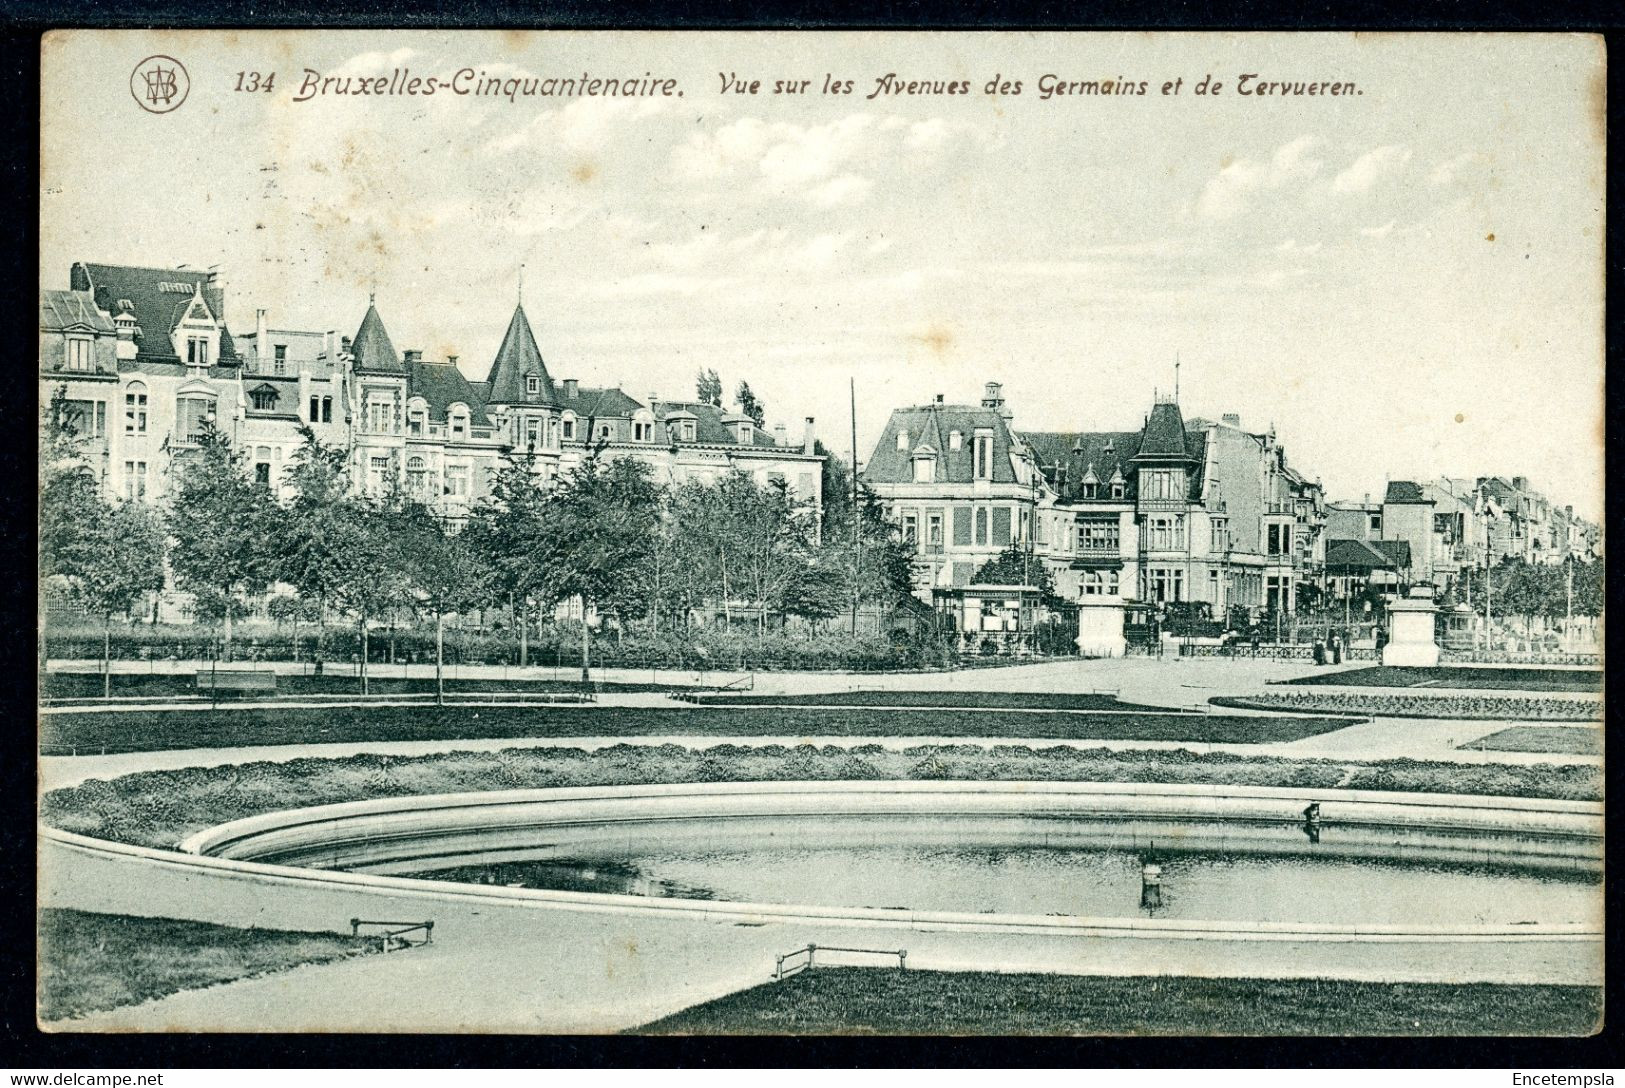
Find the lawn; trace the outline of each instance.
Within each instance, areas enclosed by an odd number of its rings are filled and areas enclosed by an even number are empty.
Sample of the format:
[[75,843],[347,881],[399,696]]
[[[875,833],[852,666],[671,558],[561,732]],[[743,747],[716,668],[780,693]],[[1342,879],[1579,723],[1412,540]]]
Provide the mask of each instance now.
[[61,909],[42,909],[38,916],[40,978],[38,987],[39,1015],[42,1021],[54,1021],[146,1001],[179,991],[210,986],[306,964],[340,959],[366,952],[369,944],[343,935],[235,928],[189,921],[104,914]]
[[1375,1035],[1581,1036],[1600,1030],[1603,995],[1601,987],[1542,985],[1440,984],[1388,984],[1309,980],[1211,979],[1176,977],[1116,977],[903,971],[868,968],[820,968],[704,1003],[637,1029],[638,1034],[1121,1035],[1175,1035],[1194,1034],[1338,1036]]
[[721,694],[704,693],[684,696],[684,701],[699,705],[730,706],[861,706],[866,707],[1015,709],[1089,710],[1158,709],[1137,704],[1122,703],[1110,694],[1081,694],[1034,692],[912,690],[859,690],[785,695],[758,695],[753,693]]
[[[351,695],[359,694],[359,681],[355,676],[337,675],[312,676],[279,674],[276,692],[221,692],[220,701],[244,698],[261,699],[280,696]],[[145,696],[155,698],[203,695],[206,699],[211,693],[197,689],[193,674],[113,674],[111,692],[114,697]],[[562,679],[445,679],[447,694],[484,692],[575,693],[584,689],[578,679],[568,679],[573,669],[561,670]],[[46,677],[40,695],[52,699],[102,699],[104,678],[98,673],[73,673],[53,672]],[[430,694],[435,691],[434,679],[371,676],[367,684],[372,695]],[[629,693],[691,691],[692,685],[593,681],[589,686],[591,691]],[[255,666],[237,662],[231,669],[249,669]],[[377,665],[376,669],[387,670],[389,666]]]
[[1520,726],[1503,730],[1482,738],[1458,746],[1459,749],[1586,755],[1601,755],[1603,751],[1602,729],[1593,727],[1550,726],[1542,727]]
[[844,709],[679,707],[440,707],[426,705],[256,709],[212,708],[170,711],[59,712],[41,716],[41,747],[47,754],[323,743],[592,736],[979,737],[1022,739],[1105,739],[1257,744],[1290,741],[1347,727],[1351,719],[1319,717],[1256,717],[1159,712],[1116,714],[895,708]]
[[1551,696],[1453,694],[1442,691],[1436,694],[1381,694],[1362,692],[1321,691],[1272,693],[1239,697],[1217,697],[1210,700],[1215,706],[1260,709],[1278,712],[1317,713],[1349,713],[1369,716],[1479,720],[1568,721],[1601,721],[1604,705],[1598,700]]
[[1375,666],[1366,668],[1305,676],[1279,683],[1297,685],[1403,687],[1429,686],[1502,690],[1548,691],[1602,691],[1602,674],[1601,670],[1580,668],[1461,667],[1457,666],[1412,667]]
[[575,748],[527,748],[485,752],[451,752],[415,757],[362,755],[143,772],[51,791],[41,801],[41,817],[50,825],[76,833],[167,849],[188,835],[226,821],[286,809],[375,798],[491,790],[659,783],[857,780],[1070,781],[1276,786],[1315,791],[1334,789],[1435,792],[1600,801],[1603,775],[1598,766],[1548,763],[1519,765],[1425,762],[1404,759],[1367,763],[1171,751],[1084,749],[1074,747],[922,745],[897,751],[870,744],[852,748],[719,745],[705,750],[668,744],[655,746],[619,745],[590,752]]

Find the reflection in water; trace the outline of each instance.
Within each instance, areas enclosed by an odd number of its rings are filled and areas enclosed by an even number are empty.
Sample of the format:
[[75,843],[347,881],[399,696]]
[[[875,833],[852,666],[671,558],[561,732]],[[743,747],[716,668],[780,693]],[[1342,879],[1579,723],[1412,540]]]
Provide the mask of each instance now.
[[[1037,846],[933,845],[802,847],[763,845],[759,848],[702,850],[651,846],[648,850],[581,848],[568,856],[526,857],[523,849],[484,855],[478,865],[459,857],[454,868],[436,868],[422,861],[395,875],[559,890],[772,903],[1069,916],[1124,916],[1141,909],[1168,918],[1347,924],[1509,924],[1595,921],[1599,913],[1599,873],[1586,867],[1530,869],[1469,862],[1405,861],[1299,854],[1238,853],[1158,847],[1147,850]],[[1320,827],[1306,822],[1303,831],[1318,843]]]

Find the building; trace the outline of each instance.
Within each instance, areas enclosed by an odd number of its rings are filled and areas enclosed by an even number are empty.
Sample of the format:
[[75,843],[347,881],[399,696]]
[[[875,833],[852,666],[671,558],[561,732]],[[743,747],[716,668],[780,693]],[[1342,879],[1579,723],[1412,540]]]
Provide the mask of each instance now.
[[712,406],[652,398],[647,406],[615,389],[583,389],[574,379],[555,386],[523,306],[517,304],[483,382],[469,380],[456,357],[430,361],[417,349],[398,351],[372,298],[353,338],[325,332],[270,327],[265,310],[256,311],[253,331],[236,338],[227,326],[225,289],[217,272],[75,263],[68,290],[41,291],[40,362],[43,407],[55,402],[88,443],[109,495],[137,501],[156,501],[172,487],[174,462],[192,448],[205,420],[212,423],[243,453],[256,480],[278,490],[307,425],[322,442],[346,450],[355,487],[374,494],[399,486],[457,519],[488,493],[490,476],[513,452],[528,452],[539,475],[549,480],[581,461],[589,446],[607,457],[634,456],[652,465],[661,481],[712,480],[729,471],[743,471],[764,485],[779,480],[816,511],[821,506],[822,456],[814,453],[811,418],[803,442],[789,445],[782,425],[765,434],[751,418]]
[[917,544],[916,589],[927,600],[935,589],[971,585],[977,568],[1013,543],[1025,547],[1051,570],[1063,598],[1115,597],[1156,605],[1204,601],[1217,617],[1230,607],[1293,610],[1304,592],[1318,585],[1324,554],[1325,505],[1320,487],[1290,467],[1275,435],[1244,432],[1237,417],[1186,423],[1176,402],[1160,399],[1137,430],[1106,432],[1016,432],[999,383],[988,383],[980,406],[931,404],[894,410],[863,472],[906,538]]

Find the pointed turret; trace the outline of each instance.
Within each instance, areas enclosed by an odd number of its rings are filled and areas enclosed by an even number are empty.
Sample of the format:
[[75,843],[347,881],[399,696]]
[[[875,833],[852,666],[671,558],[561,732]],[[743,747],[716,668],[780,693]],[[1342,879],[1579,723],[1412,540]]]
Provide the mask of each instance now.
[[538,404],[556,407],[560,404],[522,305],[517,305],[503,340],[490,369],[487,380],[489,389],[488,402],[492,404]]
[[1160,401],[1155,404],[1152,412],[1144,427],[1139,448],[1133,460],[1138,461],[1148,460],[1191,459],[1187,444],[1184,422],[1177,403],[1170,401]]
[[351,346],[351,350],[354,360],[354,369],[358,372],[405,375],[406,371],[392,343],[375,306],[369,299],[369,308]]

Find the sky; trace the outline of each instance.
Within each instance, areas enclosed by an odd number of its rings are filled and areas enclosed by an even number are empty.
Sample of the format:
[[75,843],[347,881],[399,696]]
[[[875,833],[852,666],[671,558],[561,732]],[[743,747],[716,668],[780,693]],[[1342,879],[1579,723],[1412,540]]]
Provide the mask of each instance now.
[[[933,399],[976,403],[986,381],[1001,381],[1018,429],[1131,430],[1175,383],[1186,418],[1236,412],[1249,430],[1274,428],[1292,463],[1338,500],[1380,495],[1387,479],[1516,474],[1595,520],[1603,506],[1604,47],[1587,36],[1460,35],[65,32],[44,42],[40,287],[65,288],[72,261],[221,268],[230,326],[248,332],[260,307],[275,327],[356,331],[372,293],[396,347],[458,357],[471,379],[484,379],[520,292],[552,377],[671,399],[692,397],[696,370],[716,368],[730,393],[744,379],[795,439],[808,415],[831,447],[850,446],[849,381],[855,382],[859,457],[867,458],[891,408]],[[299,96],[308,76],[451,76],[462,67],[493,78],[602,77],[673,79],[681,97]],[[131,96],[131,70],[152,53],[181,60],[191,89],[173,112],[149,114]],[[1281,97],[1235,94],[1245,73],[1260,81],[1352,82],[1357,94]],[[1042,95],[1046,82],[1145,81],[1146,95]],[[885,77],[966,84],[967,94],[871,94]],[[272,93],[237,91],[238,73],[277,73]],[[723,93],[723,76],[762,83],[758,94]],[[776,80],[810,81],[806,94],[772,94]],[[853,85],[849,94],[823,94],[826,77]],[[1204,76],[1224,84],[1218,94],[1194,94]],[[986,94],[995,77],[1022,93]]]

